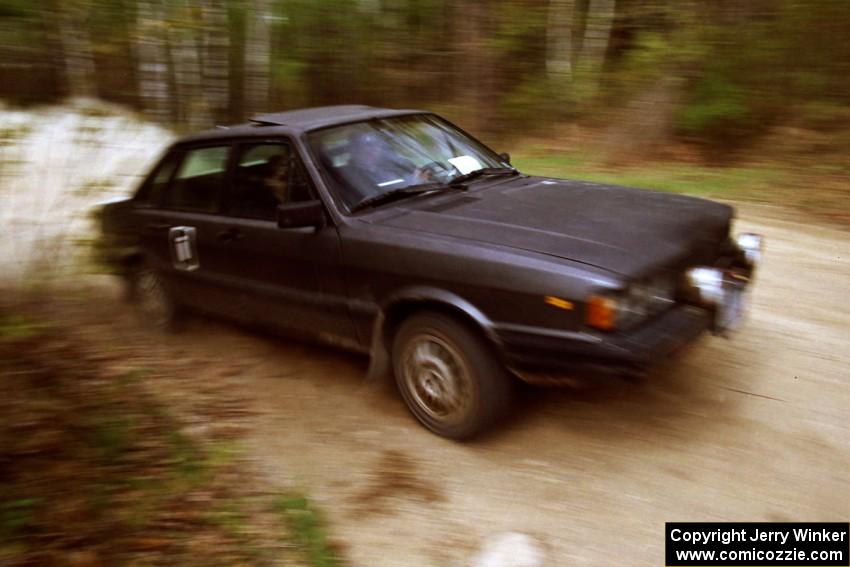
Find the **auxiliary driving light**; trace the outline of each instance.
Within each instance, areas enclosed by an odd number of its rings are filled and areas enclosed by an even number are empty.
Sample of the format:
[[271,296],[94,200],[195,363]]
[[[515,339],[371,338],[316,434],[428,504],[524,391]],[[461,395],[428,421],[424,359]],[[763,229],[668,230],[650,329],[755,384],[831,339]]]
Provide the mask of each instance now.
[[702,303],[713,305],[718,305],[723,302],[724,294],[724,274],[722,270],[715,268],[702,266],[692,268],[686,271],[686,277],[687,283],[699,292],[699,298]]
[[749,266],[754,267],[761,259],[763,248],[763,236],[753,233],[741,233],[736,238],[735,242],[737,246],[743,254],[745,260]]

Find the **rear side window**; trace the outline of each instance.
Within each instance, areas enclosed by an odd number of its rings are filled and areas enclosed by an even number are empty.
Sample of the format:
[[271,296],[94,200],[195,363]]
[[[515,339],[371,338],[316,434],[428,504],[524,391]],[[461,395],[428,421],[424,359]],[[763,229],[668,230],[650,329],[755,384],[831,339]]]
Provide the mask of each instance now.
[[218,203],[226,172],[229,146],[215,146],[188,150],[185,154],[167,191],[163,203],[165,207],[174,209],[198,212],[215,212],[218,207]]

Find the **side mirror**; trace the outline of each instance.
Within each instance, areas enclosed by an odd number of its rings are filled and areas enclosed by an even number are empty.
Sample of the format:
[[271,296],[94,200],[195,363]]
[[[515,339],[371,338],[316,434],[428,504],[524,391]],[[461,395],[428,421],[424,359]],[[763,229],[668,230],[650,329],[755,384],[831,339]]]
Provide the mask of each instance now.
[[511,159],[510,154],[506,152],[503,152],[499,154],[499,156],[502,160],[508,164],[512,163],[511,162]]
[[311,200],[279,205],[277,209],[277,223],[279,228],[285,229],[290,228],[313,227],[318,229],[324,226],[325,222],[325,213],[323,205],[320,200]]

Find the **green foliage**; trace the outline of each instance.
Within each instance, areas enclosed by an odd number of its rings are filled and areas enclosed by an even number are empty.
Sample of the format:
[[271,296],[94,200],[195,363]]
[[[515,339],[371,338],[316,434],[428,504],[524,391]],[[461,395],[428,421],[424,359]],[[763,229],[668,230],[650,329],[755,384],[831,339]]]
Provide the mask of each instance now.
[[337,567],[342,564],[340,558],[330,545],[327,528],[324,520],[319,513],[306,497],[301,495],[290,495],[279,497],[275,503],[275,510],[283,515],[290,529],[290,536],[298,547],[302,549],[313,567]]
[[710,198],[722,198],[766,200],[777,185],[783,183],[786,174],[772,167],[729,167],[723,168],[682,164],[666,164],[658,163],[640,167],[612,167],[579,152],[535,152],[512,155],[512,163],[523,172],[535,174],[679,193]]
[[[759,2],[616,1],[616,12],[603,22],[588,1],[575,1],[565,17],[552,18],[552,9],[560,4],[546,0],[501,0],[485,3],[468,0],[410,0],[402,3],[373,0],[270,0],[261,4],[242,0],[215,0],[204,5],[173,1],[152,4],[163,8],[146,27],[139,26],[139,0],[111,2],[80,0],[54,6],[15,0],[0,2],[0,58],[19,63],[0,69],[0,96],[19,102],[55,100],[68,94],[67,66],[74,58],[63,30],[64,17],[80,23],[79,38],[89,41],[96,72],[94,90],[100,96],[154,112],[141,87],[141,77],[151,65],[140,60],[143,46],[156,46],[164,68],[162,89],[171,108],[155,116],[176,121],[175,128],[195,127],[204,104],[200,97],[184,95],[199,85],[202,93],[213,62],[227,61],[229,116],[204,116],[204,120],[239,120],[258,109],[248,107],[247,93],[258,74],[249,68],[255,37],[249,33],[258,22],[268,29],[267,61],[268,110],[343,103],[451,109],[451,114],[488,136],[549,126],[554,122],[578,120],[601,124],[613,123],[660,80],[676,86],[673,119],[682,137],[721,149],[754,140],[777,123],[790,122],[809,128],[839,129],[819,108],[847,109],[850,92],[850,13],[846,0],[778,0]],[[553,72],[550,59],[557,35],[571,30],[568,52],[569,70]],[[229,54],[212,60],[208,48],[213,39]],[[587,61],[590,43],[603,50],[602,60]],[[222,7],[223,18],[209,18],[209,7]],[[592,34],[609,28],[608,38]]]
[[0,149],[4,146],[10,146],[17,143],[21,139],[27,136],[30,132],[31,128],[27,126],[14,127],[8,126],[6,127],[0,127]]
[[748,91],[719,74],[705,74],[693,88],[688,102],[680,107],[678,125],[688,134],[696,137],[721,138],[725,135],[732,135],[737,129],[746,124],[750,115]]
[[34,11],[34,7],[32,3],[25,0],[3,0],[0,4],[0,19],[17,19],[31,16]]
[[125,416],[109,416],[93,424],[90,433],[89,443],[99,452],[104,463],[112,463],[124,455],[133,447],[135,441],[132,421]]
[[209,474],[210,470],[202,452],[197,445],[187,436],[178,430],[175,429],[168,432],[168,436],[172,449],[172,463],[177,474],[183,479],[192,484],[196,484],[204,481]]
[[0,541],[5,541],[13,538],[30,527],[34,521],[35,510],[40,502],[38,499],[30,498],[17,498],[3,501],[0,501]]
[[28,339],[39,335],[43,329],[43,325],[21,315],[8,315],[0,317],[0,341],[6,340],[11,341]]
[[558,84],[542,78],[521,83],[505,95],[502,104],[502,114],[510,123],[526,125],[523,134],[527,135],[531,128],[545,126],[549,123],[543,121],[544,116],[555,116],[561,119],[575,117],[574,107],[570,98],[572,93],[569,85]]

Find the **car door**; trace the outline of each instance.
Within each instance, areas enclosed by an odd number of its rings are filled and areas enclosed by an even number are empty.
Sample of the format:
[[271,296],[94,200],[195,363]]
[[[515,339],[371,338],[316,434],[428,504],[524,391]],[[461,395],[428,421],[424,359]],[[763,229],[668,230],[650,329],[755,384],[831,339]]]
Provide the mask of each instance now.
[[243,307],[247,317],[252,320],[345,343],[354,342],[356,336],[347,308],[346,294],[341,271],[339,237],[336,228],[328,224],[323,227],[279,228],[276,221],[278,204],[289,204],[316,199],[316,192],[292,143],[286,138],[243,142],[235,144],[231,175],[228,181],[226,209],[217,228],[221,260],[221,278],[229,282],[233,292],[232,301]]
[[141,243],[148,259],[168,280],[176,297],[180,302],[201,310],[218,311],[228,315],[237,315],[228,299],[230,295],[226,285],[217,276],[221,265],[219,229],[222,203],[231,147],[231,143],[216,143],[190,147],[179,147],[172,151],[163,161],[138,200],[137,217]]

